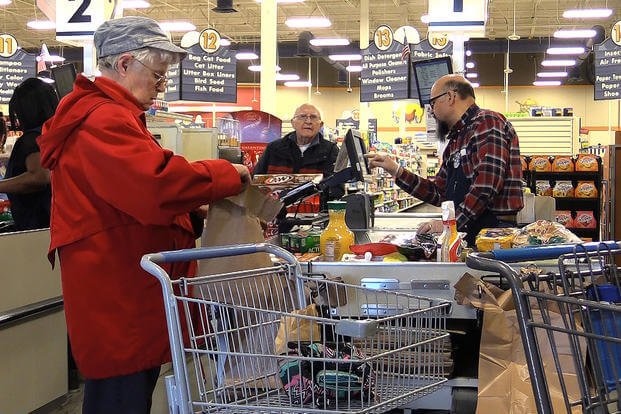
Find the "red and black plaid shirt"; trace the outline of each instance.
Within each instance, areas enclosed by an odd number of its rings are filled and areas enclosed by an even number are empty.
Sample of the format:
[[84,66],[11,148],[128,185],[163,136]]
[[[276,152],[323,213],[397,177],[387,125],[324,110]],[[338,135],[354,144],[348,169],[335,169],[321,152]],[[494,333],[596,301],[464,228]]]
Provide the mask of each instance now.
[[[420,177],[404,169],[397,178],[396,183],[403,189],[417,198],[437,206],[445,199],[445,189],[447,181],[447,163],[452,161],[455,155],[460,155],[465,175],[471,180],[472,184],[466,195],[464,202],[456,207],[458,229],[466,230],[469,222],[479,218],[487,208],[495,215],[505,215],[514,214],[523,208],[522,177],[518,137],[510,122],[501,114],[472,105],[452,128],[448,135],[448,144],[443,154],[441,168],[433,181]],[[466,126],[465,120],[472,119]]]

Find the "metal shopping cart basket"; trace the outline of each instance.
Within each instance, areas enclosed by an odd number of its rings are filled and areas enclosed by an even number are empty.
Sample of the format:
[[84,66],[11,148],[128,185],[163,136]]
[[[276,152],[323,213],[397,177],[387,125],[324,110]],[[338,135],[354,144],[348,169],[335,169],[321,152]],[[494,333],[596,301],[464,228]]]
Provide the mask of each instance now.
[[[447,340],[446,319],[450,312],[450,302],[383,290],[374,290],[311,276],[303,276],[295,257],[280,247],[268,243],[182,250],[145,255],[141,262],[143,268],[158,278],[163,290],[174,374],[165,378],[170,411],[176,413],[376,413],[388,411],[434,391],[445,382],[443,349]],[[271,253],[278,259],[273,267],[174,280],[163,270],[167,263],[251,254],[258,252]]]
[[[473,254],[468,257],[466,265],[475,269],[495,272],[508,281],[514,297],[516,313],[523,344],[534,397],[534,403],[539,413],[621,413],[621,299],[620,278],[621,250],[616,241],[568,246],[506,250]],[[516,270],[506,263],[558,258],[559,272],[543,273],[534,268]]]

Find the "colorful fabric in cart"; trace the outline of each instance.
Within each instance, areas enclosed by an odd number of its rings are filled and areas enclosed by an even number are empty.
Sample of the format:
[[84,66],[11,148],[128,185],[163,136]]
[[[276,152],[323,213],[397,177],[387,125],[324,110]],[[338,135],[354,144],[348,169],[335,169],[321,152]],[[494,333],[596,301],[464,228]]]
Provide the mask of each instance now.
[[[300,356],[306,359],[288,359],[280,365],[279,375],[283,385],[293,404],[313,404],[317,406],[333,406],[337,400],[362,400],[377,402],[373,393],[375,382],[375,372],[369,362],[364,362],[365,357],[361,351],[352,344],[348,343],[301,343],[298,349],[298,342],[290,342],[288,356]],[[338,362],[328,362],[324,359],[329,359]]]

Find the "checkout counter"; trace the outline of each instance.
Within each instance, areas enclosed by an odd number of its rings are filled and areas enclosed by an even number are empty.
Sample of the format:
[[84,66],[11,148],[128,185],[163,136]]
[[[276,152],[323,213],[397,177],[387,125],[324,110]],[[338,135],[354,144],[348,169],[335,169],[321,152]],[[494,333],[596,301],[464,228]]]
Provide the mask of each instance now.
[[62,301],[60,271],[58,265],[53,271],[47,259],[47,253],[50,237],[48,229],[0,234],[0,251],[3,258],[3,268],[0,274],[0,363],[3,371],[0,377],[0,414],[21,414],[33,411],[67,394],[68,388],[67,337]]

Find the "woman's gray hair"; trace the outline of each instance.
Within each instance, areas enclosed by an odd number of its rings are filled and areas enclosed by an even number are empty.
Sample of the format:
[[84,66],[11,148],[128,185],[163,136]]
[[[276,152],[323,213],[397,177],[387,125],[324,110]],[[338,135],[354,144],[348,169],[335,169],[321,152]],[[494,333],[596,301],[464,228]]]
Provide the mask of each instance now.
[[169,64],[175,64],[180,62],[180,56],[179,54],[158,49],[146,47],[128,52],[124,52],[120,54],[112,55],[101,58],[98,59],[97,65],[100,70],[115,70],[118,59],[123,55],[129,53],[137,59],[149,66],[162,62]]

